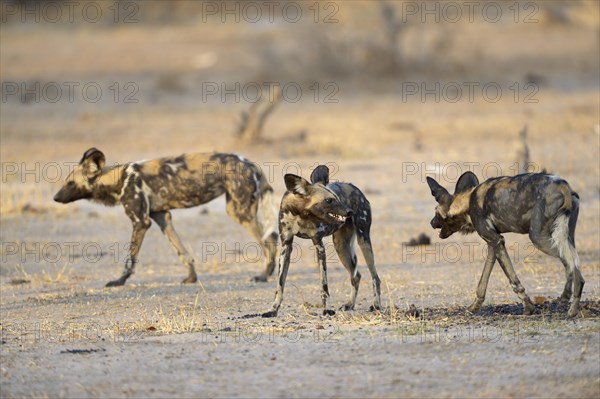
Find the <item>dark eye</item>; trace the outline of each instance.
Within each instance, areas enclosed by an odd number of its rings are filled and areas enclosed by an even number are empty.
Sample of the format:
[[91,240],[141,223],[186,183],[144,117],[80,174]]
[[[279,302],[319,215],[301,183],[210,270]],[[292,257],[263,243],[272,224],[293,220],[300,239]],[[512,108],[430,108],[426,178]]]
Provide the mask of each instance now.
[[331,198],[328,198],[324,201],[328,204],[331,204],[335,201]]

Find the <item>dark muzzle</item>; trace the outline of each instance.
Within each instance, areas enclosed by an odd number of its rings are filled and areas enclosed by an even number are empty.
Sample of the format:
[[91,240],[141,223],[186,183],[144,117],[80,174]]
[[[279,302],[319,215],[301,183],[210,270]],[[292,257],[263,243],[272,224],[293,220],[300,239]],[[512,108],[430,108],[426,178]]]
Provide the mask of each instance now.
[[438,229],[442,228],[442,224],[438,216],[435,216],[431,221],[430,223],[433,229]]

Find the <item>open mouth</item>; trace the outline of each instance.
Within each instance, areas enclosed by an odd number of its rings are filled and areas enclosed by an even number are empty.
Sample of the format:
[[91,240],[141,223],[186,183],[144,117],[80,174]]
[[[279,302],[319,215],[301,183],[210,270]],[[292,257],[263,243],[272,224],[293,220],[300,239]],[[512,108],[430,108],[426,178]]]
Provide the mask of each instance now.
[[338,222],[344,222],[346,219],[346,217],[341,215],[331,213],[327,213],[329,214],[327,215],[333,219],[334,219]]
[[448,238],[448,237],[453,234],[451,233],[450,233],[440,230],[439,234],[439,238],[444,239]]

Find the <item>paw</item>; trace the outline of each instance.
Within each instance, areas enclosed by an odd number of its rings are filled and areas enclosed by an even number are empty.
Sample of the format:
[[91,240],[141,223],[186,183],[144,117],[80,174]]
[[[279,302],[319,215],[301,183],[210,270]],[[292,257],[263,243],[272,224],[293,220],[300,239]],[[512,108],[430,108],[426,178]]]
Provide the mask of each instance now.
[[182,282],[182,284],[196,283],[197,281],[197,276],[194,274],[189,276],[185,279]]
[[420,313],[416,306],[413,304],[412,303],[409,307],[409,309],[405,312],[405,316],[409,317],[410,318],[418,318],[420,317]]
[[261,315],[261,317],[266,318],[272,318],[277,316],[277,312],[276,310],[272,310],[267,312],[266,312]]
[[578,314],[579,312],[578,307],[575,307],[571,306],[568,311],[567,314],[568,317],[571,318],[575,318]]
[[570,299],[571,298],[567,298],[561,297],[559,300],[559,307],[561,307],[565,308],[569,305]]
[[535,311],[535,307],[530,303],[525,303],[524,306],[523,315],[532,315]]
[[475,302],[467,308],[467,311],[472,314],[474,314],[480,311],[481,307],[481,304]]
[[106,287],[110,287],[123,286],[125,282],[125,279],[118,279],[109,282],[104,286]]
[[347,311],[355,310],[354,309],[354,304],[352,303],[347,303],[340,307],[340,310]]
[[267,282],[267,276],[262,274],[260,275],[254,276],[252,279],[252,281],[257,282]]
[[381,311],[382,309],[381,305],[372,305],[369,307],[369,311],[372,312],[377,311]]
[[335,310],[331,309],[324,309],[323,311],[323,315],[326,316],[332,316],[336,314]]

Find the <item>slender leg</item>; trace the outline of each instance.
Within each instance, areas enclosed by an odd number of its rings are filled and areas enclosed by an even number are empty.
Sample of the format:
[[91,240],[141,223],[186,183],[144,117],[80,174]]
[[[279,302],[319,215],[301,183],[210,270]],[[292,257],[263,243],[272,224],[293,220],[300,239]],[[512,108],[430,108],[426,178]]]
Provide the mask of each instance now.
[[566,301],[564,302],[568,303],[569,298],[565,296],[565,292],[572,293],[572,301],[567,313],[568,317],[575,317],[579,311],[579,305],[583,287],[585,282],[579,268],[579,257],[575,247],[564,238],[563,241],[558,245],[563,249],[560,251],[560,259],[566,268],[567,280],[565,287],[565,291],[561,297],[561,302]]
[[168,210],[163,212],[150,213],[150,217],[160,226],[161,230],[177,253],[181,261],[188,269],[188,277],[181,282],[183,283],[194,283],[197,281],[197,277],[194,266],[194,259],[185,248],[173,226],[171,214]]
[[357,237],[357,241],[367,265],[371,276],[374,296],[373,303],[370,310],[381,310],[381,281],[376,270],[372,246],[370,238],[371,218],[371,209],[367,200],[361,194],[360,203],[361,203],[360,208],[357,213],[357,217],[353,218],[355,231]]
[[475,313],[479,311],[483,302],[484,302],[488,284],[490,275],[493,269],[496,260],[496,256],[492,245],[488,245],[488,252],[483,271],[478,284],[477,293],[476,291],[477,296],[474,302],[467,308],[470,313]]
[[579,305],[582,293],[583,288],[585,281],[580,271],[578,265],[578,261],[573,270],[573,294],[572,298],[573,298],[571,305],[568,311],[568,317],[574,317],[578,314],[579,310]]
[[573,272],[567,262],[561,259],[561,260],[565,268],[566,282],[563,291],[561,295],[560,300],[561,305],[566,306],[569,302],[572,296],[573,276]]
[[293,237],[286,240],[282,239],[282,247],[280,256],[279,260],[278,281],[276,293],[274,302],[271,310],[262,314],[262,317],[273,317],[277,316],[278,311],[282,302],[285,283],[289,266],[292,249]]
[[134,273],[135,266],[137,262],[137,257],[146,232],[150,226],[150,221],[148,220],[143,223],[139,222],[133,224],[133,230],[130,245],[129,255],[125,262],[123,274],[117,279],[106,284],[106,287],[120,286],[124,285],[125,281]]
[[533,314],[534,306],[517,276],[507,252],[504,243],[504,239],[500,235],[500,239],[496,242],[494,250],[495,252],[501,267],[508,278],[514,291],[523,302],[524,306],[524,315],[528,315]]
[[333,243],[339,258],[350,275],[351,285],[351,289],[350,300],[340,308],[347,311],[354,309],[358,290],[361,278],[361,274],[357,271],[357,259],[353,248],[354,232],[352,224],[348,224],[333,234]]
[[327,276],[326,253],[321,238],[314,238],[313,243],[315,246],[320,270],[321,292],[322,304],[324,309],[323,311],[323,315],[334,315],[335,311],[330,308],[330,296],[328,286]]
[[372,246],[369,238],[364,238],[359,235],[358,238],[358,244],[361,249],[371,275],[374,295],[374,299],[372,307],[372,310],[381,310],[381,292],[380,284],[381,286],[381,281],[377,273],[374,262],[374,255],[372,250]]

